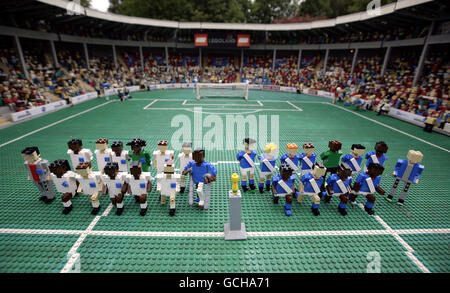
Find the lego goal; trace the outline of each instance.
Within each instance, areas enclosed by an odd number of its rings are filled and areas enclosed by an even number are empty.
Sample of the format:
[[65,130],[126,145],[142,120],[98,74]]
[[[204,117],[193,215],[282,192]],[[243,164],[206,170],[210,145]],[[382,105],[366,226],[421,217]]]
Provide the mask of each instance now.
[[248,83],[196,83],[196,91],[197,99],[204,97],[242,97],[246,100],[248,100]]

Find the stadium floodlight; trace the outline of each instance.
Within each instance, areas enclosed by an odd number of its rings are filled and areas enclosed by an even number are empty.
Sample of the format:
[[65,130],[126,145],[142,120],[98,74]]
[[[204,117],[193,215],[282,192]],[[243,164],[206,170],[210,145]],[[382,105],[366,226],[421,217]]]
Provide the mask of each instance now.
[[196,83],[196,91],[197,99],[201,99],[203,97],[242,97],[246,100],[248,100],[248,90],[249,86],[248,83]]

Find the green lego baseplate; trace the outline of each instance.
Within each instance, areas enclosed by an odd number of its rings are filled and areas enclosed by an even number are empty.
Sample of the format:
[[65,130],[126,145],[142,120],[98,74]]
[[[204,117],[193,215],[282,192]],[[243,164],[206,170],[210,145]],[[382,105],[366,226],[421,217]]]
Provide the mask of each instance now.
[[[132,93],[132,99],[120,103],[116,96],[100,98],[0,130],[0,272],[60,272],[73,271],[69,252],[79,254],[80,272],[366,272],[371,261],[369,255],[379,255],[380,272],[450,272],[450,239],[449,182],[450,138],[439,134],[424,132],[421,128],[386,116],[378,116],[373,112],[359,111],[324,98],[296,94],[265,91],[249,91],[249,100],[234,98],[209,98],[196,100],[192,88]],[[409,149],[419,150],[424,154],[423,164],[425,168],[419,183],[411,186],[404,207],[396,204],[402,185],[391,203],[377,193],[373,216],[369,216],[361,207],[366,200],[360,195],[356,204],[347,206],[348,215],[344,217],[337,212],[338,199],[334,197],[329,204],[321,202],[319,217],[311,214],[311,199],[306,197],[301,204],[294,199],[291,217],[284,215],[284,199],[275,205],[269,192],[261,194],[256,189],[242,194],[242,220],[246,225],[248,239],[244,241],[224,241],[223,224],[229,221],[228,193],[231,188],[231,175],[240,171],[235,155],[240,149],[206,150],[206,160],[213,163],[218,172],[217,181],[212,184],[210,208],[204,211],[189,205],[187,191],[176,198],[177,209],[174,217],[169,217],[169,204],[161,205],[154,186],[148,197],[148,211],[146,217],[139,216],[139,206],[130,195],[125,197],[123,215],[116,216],[107,194],[100,197],[101,209],[97,217],[90,214],[91,204],[83,193],[73,198],[73,209],[69,215],[63,215],[60,193],[50,205],[38,200],[40,195],[32,182],[28,181],[20,151],[27,146],[38,146],[43,158],[48,160],[67,159],[67,141],[73,138],[82,138],[84,147],[94,150],[96,140],[100,137],[126,142],[136,137],[147,140],[145,149],[151,153],[162,139],[168,140],[171,149],[171,137],[178,128],[170,126],[175,117],[194,119],[194,111],[204,116],[215,115],[226,119],[227,114],[255,115],[259,123],[264,115],[268,122],[266,140],[271,141],[271,114],[279,117],[279,157],[286,152],[286,144],[312,142],[318,155],[327,150],[329,140],[336,139],[343,143],[342,153],[349,153],[352,144],[363,144],[369,152],[377,141],[383,140],[390,146],[381,185],[388,192],[394,181],[392,172],[397,159],[405,159]],[[225,144],[229,136],[225,131],[221,138]],[[181,150],[175,149],[175,164],[178,169],[177,155]],[[256,153],[261,154],[265,150],[258,145]],[[198,143],[193,134],[192,140],[194,149]],[[203,127],[204,136],[211,127]],[[257,165],[256,181],[260,178]],[[94,159],[92,169],[98,168]]]

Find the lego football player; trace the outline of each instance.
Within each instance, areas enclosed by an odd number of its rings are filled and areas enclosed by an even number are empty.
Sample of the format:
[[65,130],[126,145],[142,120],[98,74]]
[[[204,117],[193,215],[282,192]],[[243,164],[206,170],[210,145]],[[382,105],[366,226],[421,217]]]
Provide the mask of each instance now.
[[157,190],[160,194],[160,204],[166,204],[166,198],[169,197],[170,205],[169,216],[175,216],[176,204],[175,199],[176,193],[180,191],[180,174],[175,174],[175,170],[174,166],[173,161],[167,160],[164,168],[163,173],[157,174],[156,178],[157,178]]
[[241,174],[241,185],[244,192],[248,191],[247,182],[247,175],[249,172],[249,186],[252,191],[256,189],[254,180],[255,166],[255,162],[256,152],[253,150],[255,146],[256,142],[254,139],[249,138],[245,138],[243,141],[244,151],[239,152],[236,157],[239,162]]
[[354,193],[350,195],[351,202],[355,202],[357,195],[364,195],[367,200],[364,206],[364,210],[370,215],[374,214],[373,208],[375,201],[375,191],[381,195],[385,195],[385,191],[380,187],[381,176],[385,168],[379,164],[375,163],[370,163],[367,172],[359,174],[355,181],[353,188]]
[[277,158],[278,150],[278,146],[274,143],[268,143],[265,148],[265,153],[258,156],[258,160],[260,161],[260,171],[259,190],[260,194],[264,192],[264,182],[266,187],[266,191],[270,191],[270,184],[272,176],[275,172],[275,166]]
[[346,207],[350,196],[351,191],[350,187],[352,182],[352,176],[351,178],[352,171],[351,167],[345,163],[341,163],[336,173],[327,178],[325,186],[328,194],[325,199],[325,202],[329,203],[333,195],[339,197],[340,201],[338,208],[339,213],[344,216],[347,215]]
[[164,169],[164,165],[166,161],[166,159],[171,160],[175,159],[174,158],[174,151],[172,150],[168,150],[168,141],[166,140],[160,140],[158,143],[158,150],[153,151],[153,158],[154,166],[157,170],[157,174],[158,174],[162,173]]
[[392,187],[387,197],[387,200],[392,201],[393,198],[400,182],[401,181],[406,183],[399,197],[398,202],[399,205],[403,205],[411,184],[417,184],[424,169],[423,165],[419,164],[423,158],[423,154],[419,151],[409,150],[407,156],[407,160],[402,159],[398,159],[393,172],[393,176],[396,178]]
[[126,177],[127,173],[119,171],[119,167],[118,163],[114,162],[110,162],[105,165],[104,169],[104,173],[101,177],[104,184],[103,190],[104,190],[103,194],[109,194],[112,203],[116,208],[116,215],[120,215],[123,213],[124,205],[123,201],[124,199],[124,195],[128,188],[128,184],[126,181]]
[[123,145],[122,141],[114,141],[111,145],[111,151],[112,149],[111,156],[111,161],[117,163],[119,168],[119,172],[128,172],[128,162],[130,158],[128,150],[123,150]]
[[211,163],[204,160],[205,156],[205,151],[202,149],[195,149],[192,155],[193,159],[194,160],[189,162],[182,172],[182,176],[190,173],[189,200],[189,205],[193,205],[193,194],[194,184],[196,187],[198,201],[198,205],[199,209],[208,209],[209,207],[211,184],[212,182],[216,181],[217,172]]
[[74,170],[80,163],[87,162],[91,162],[93,158],[93,154],[92,154],[91,150],[83,148],[82,141],[81,139],[73,139],[67,142],[69,150],[68,148],[67,154],[70,156],[70,159]]
[[108,146],[108,139],[104,138],[99,138],[96,142],[96,149],[94,152],[96,157],[98,169],[102,174],[107,163],[110,163],[112,160],[112,151]]
[[346,163],[351,167],[352,171],[352,175],[357,173],[361,171],[361,164],[363,159],[363,155],[365,151],[365,147],[360,144],[353,144],[351,147],[351,153],[344,155],[341,160],[344,163]]
[[131,147],[132,151],[133,152],[129,155],[132,161],[138,161],[142,164],[141,165],[142,172],[148,172],[149,168],[151,164],[151,157],[149,153],[142,148],[146,146],[146,141],[142,139],[138,138],[134,138],[134,139],[126,144],[127,145]]
[[301,168],[301,177],[305,175],[307,173],[311,173],[313,169],[316,159],[317,155],[314,153],[315,149],[314,145],[311,143],[307,143],[303,144],[303,153],[300,154]]
[[311,212],[316,216],[320,215],[319,209],[320,205],[320,193],[321,195],[320,187],[324,180],[324,176],[326,172],[326,167],[322,163],[318,162],[314,164],[312,172],[306,172],[301,178],[298,186],[299,194],[297,198],[297,202],[301,203],[305,194],[311,197],[312,203]]
[[91,215],[97,215],[100,209],[100,202],[99,200],[103,186],[103,183],[101,177],[101,172],[98,171],[94,172],[92,171],[92,167],[90,162],[83,162],[78,164],[76,168],[76,174],[75,178],[79,183],[81,187],[84,194],[88,195],[93,209],[92,208]]
[[130,174],[126,175],[126,181],[129,185],[128,190],[129,193],[134,195],[135,201],[140,204],[140,215],[145,216],[147,212],[147,193],[151,191],[152,186],[151,182],[152,178],[150,172],[142,172],[142,163],[139,161],[133,161],[130,167]]
[[388,157],[384,154],[386,154],[388,150],[388,148],[387,144],[383,141],[380,141],[376,143],[375,147],[375,151],[371,151],[365,154],[366,161],[364,169],[364,172],[367,172],[367,168],[370,163],[380,164],[382,166],[387,159],[388,161]]
[[329,143],[329,150],[324,152],[320,154],[320,158],[322,159],[323,164],[327,169],[327,173],[334,174],[338,171],[340,162],[340,159],[342,155],[342,152],[340,151],[342,147],[342,143],[340,141],[336,140],[330,140]]
[[68,160],[60,159],[54,161],[49,168],[51,172],[52,179],[58,192],[62,193],[62,203],[64,208],[62,213],[66,215],[69,214],[73,207],[71,200],[77,193],[78,183],[75,178],[77,174],[71,170]]
[[298,170],[298,166],[300,159],[300,155],[296,152],[298,152],[298,148],[297,144],[293,143],[289,143],[288,145],[287,143],[287,153],[283,155],[280,159],[281,164],[285,163],[289,165],[295,174]]
[[295,197],[296,190],[294,186],[295,181],[296,177],[293,173],[292,168],[286,163],[280,164],[280,174],[278,174],[272,178],[272,188],[273,200],[276,205],[278,202],[280,197],[285,197],[286,202],[285,203],[285,213],[288,217],[292,215],[292,202],[294,195]]
[[22,150],[21,154],[24,160],[24,165],[28,173],[28,179],[33,181],[36,186],[41,194],[40,200],[46,203],[49,203],[54,200],[55,196],[51,179],[48,160],[43,159],[40,157],[40,153],[38,147],[32,146],[33,147],[28,147]]
[[[180,166],[180,168],[181,172],[182,172],[189,162],[192,161],[192,143],[190,142],[184,142],[182,146],[182,152],[178,155]],[[186,177],[185,175],[181,175],[180,189],[180,193],[184,193],[186,185]]]

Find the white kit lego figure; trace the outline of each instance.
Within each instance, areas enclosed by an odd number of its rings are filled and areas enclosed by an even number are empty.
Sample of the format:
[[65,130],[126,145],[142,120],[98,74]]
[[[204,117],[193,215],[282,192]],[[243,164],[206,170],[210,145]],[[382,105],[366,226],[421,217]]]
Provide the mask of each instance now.
[[153,154],[154,162],[154,166],[157,170],[157,174],[162,173],[164,168],[164,165],[166,161],[166,159],[173,160],[174,158],[174,151],[172,150],[168,150],[168,141],[166,140],[162,140],[158,142],[158,150],[154,151]]
[[54,161],[49,168],[51,172],[52,181],[53,181],[58,192],[62,193],[62,203],[64,208],[62,213],[66,215],[72,210],[72,204],[71,200],[77,193],[78,184],[76,180],[76,173],[70,170],[70,166],[68,160],[60,159]]
[[128,163],[130,160],[129,151],[127,150],[123,150],[123,145],[122,141],[114,141],[111,146],[111,150],[112,150],[111,156],[112,162],[114,162],[118,164],[119,168],[119,172],[128,172],[129,166],[128,168]]
[[172,161],[168,160],[165,165],[163,173],[157,174],[157,190],[160,194],[160,200],[161,204],[166,204],[166,197],[169,197],[170,203],[170,208],[169,215],[174,217],[175,213],[176,205],[175,201],[176,193],[180,191],[180,174],[175,174],[175,169]]
[[119,172],[119,167],[117,163],[113,162],[108,162],[104,169],[104,173],[102,176],[102,180],[104,184],[103,191],[104,194],[109,194],[112,204],[116,206],[116,215],[121,215],[123,211],[123,203],[124,195],[127,190],[128,185],[126,182],[126,177],[127,173],[123,172]]
[[111,162],[112,160],[112,152],[110,148],[108,148],[108,140],[105,138],[99,138],[96,142],[96,150],[94,151],[97,161],[97,165],[98,169],[103,175],[104,171],[104,167],[107,165],[106,164]]
[[265,148],[265,153],[257,157],[260,162],[260,171],[259,190],[260,194],[264,192],[264,182],[266,186],[266,191],[270,191],[270,184],[272,176],[275,172],[275,168],[278,152],[278,146],[274,143],[268,143]]
[[[180,164],[180,171],[182,172],[189,162],[193,160],[192,157],[192,143],[188,142],[184,142],[182,146],[182,151],[178,156]],[[181,175],[180,189],[180,193],[184,193],[186,185],[186,177],[185,175]]]
[[141,162],[137,161],[133,161],[130,168],[130,174],[126,174],[126,181],[128,184],[128,192],[133,195],[134,195],[136,202],[140,203],[140,215],[145,217],[147,210],[147,193],[151,190],[152,186],[151,182],[152,178],[150,172],[142,172]]
[[244,151],[239,152],[236,157],[239,162],[240,166],[241,176],[241,186],[244,192],[248,191],[247,182],[247,175],[249,172],[249,186],[251,190],[256,189],[254,181],[255,163],[256,152],[253,150],[255,146],[256,142],[254,139],[248,138],[243,139]]
[[80,163],[87,162],[91,162],[93,158],[93,155],[90,149],[84,149],[82,146],[82,140],[80,139],[73,139],[69,141],[68,140],[68,145],[69,149],[67,153],[70,157],[71,162],[72,164],[72,168],[75,169]]
[[100,209],[100,202],[99,200],[103,186],[103,184],[100,172],[93,172],[92,170],[91,163],[87,162],[84,162],[79,164],[76,168],[77,173],[75,178],[79,182],[81,187],[84,194],[88,195],[93,208],[90,214],[97,215]]
[[314,153],[315,149],[315,146],[311,143],[307,143],[303,144],[303,153],[300,154],[300,159],[301,171],[300,178],[307,173],[312,173],[313,168],[316,160],[317,155]]

